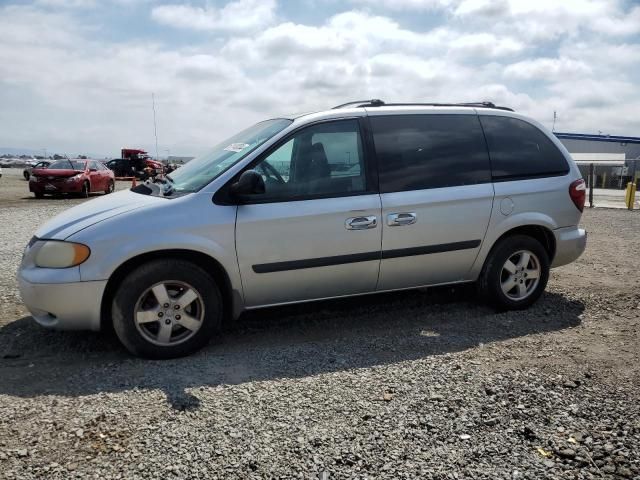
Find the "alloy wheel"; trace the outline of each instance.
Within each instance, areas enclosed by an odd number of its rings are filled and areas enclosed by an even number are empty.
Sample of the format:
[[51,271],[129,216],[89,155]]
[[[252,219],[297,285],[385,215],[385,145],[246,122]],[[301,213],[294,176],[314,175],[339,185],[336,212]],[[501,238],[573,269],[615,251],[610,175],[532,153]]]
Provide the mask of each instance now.
[[500,279],[502,291],[508,298],[518,301],[524,300],[534,292],[539,282],[541,274],[541,268],[539,259],[535,254],[527,250],[521,250],[511,255],[507,260],[503,266]]
[[204,318],[204,304],[201,294],[191,286],[184,282],[171,280],[156,284],[143,292],[136,303],[134,313],[134,321],[137,329],[144,339],[156,345],[165,346],[172,346],[187,341],[201,328]]

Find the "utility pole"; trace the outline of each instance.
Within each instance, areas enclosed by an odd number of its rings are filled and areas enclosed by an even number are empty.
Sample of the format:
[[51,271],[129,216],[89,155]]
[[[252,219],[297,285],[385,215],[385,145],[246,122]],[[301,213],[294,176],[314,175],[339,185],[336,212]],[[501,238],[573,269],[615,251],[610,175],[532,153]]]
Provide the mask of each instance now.
[[555,131],[555,126],[557,118],[557,112],[554,110],[553,114],[553,118],[552,133]]

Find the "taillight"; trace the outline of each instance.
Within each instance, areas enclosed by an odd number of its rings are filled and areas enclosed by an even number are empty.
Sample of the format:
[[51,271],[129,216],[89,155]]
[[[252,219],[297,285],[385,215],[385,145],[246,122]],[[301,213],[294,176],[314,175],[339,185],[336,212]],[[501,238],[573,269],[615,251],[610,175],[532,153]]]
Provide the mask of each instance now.
[[581,212],[583,211],[586,198],[586,185],[584,179],[580,179],[571,183],[569,190],[569,194],[572,200],[576,207]]

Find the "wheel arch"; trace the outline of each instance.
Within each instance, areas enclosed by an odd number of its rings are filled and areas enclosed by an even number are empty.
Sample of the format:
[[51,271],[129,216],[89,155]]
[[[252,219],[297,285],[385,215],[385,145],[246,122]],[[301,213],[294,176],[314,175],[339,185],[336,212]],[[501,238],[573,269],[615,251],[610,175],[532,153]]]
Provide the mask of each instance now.
[[234,299],[231,281],[225,269],[216,259],[202,252],[185,249],[170,249],[147,252],[128,259],[116,268],[109,278],[101,302],[101,330],[112,328],[112,321],[111,308],[113,297],[122,280],[131,272],[140,266],[153,260],[164,259],[181,259],[192,263],[202,268],[213,277],[220,289],[223,299],[223,320],[228,323],[233,317],[234,305]]
[[489,255],[500,241],[509,236],[518,235],[524,235],[529,236],[539,241],[545,249],[549,257],[549,262],[551,265],[556,252],[556,240],[554,234],[550,229],[544,226],[531,224],[532,225],[523,225],[512,228],[501,235],[495,240],[489,252]]

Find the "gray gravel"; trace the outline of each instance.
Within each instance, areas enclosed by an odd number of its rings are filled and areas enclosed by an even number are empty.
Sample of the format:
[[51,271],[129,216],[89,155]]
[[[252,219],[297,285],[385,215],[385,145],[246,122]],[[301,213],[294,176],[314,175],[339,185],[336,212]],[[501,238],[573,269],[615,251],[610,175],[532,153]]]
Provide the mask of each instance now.
[[[19,205],[0,209],[0,259],[3,314],[0,318],[0,478],[428,478],[441,479],[640,478],[640,410],[639,373],[640,295],[636,278],[640,254],[633,241],[640,230],[640,214],[607,210],[587,211],[583,222],[590,231],[588,251],[579,262],[554,272],[547,294],[529,311],[498,314],[474,301],[472,288],[425,290],[303,305],[254,312],[202,352],[185,359],[157,362],[130,358],[109,334],[45,331],[32,322],[17,303],[13,276],[23,245],[40,221],[64,205],[50,201],[36,207]],[[621,257],[619,246],[625,245],[632,258]]]

